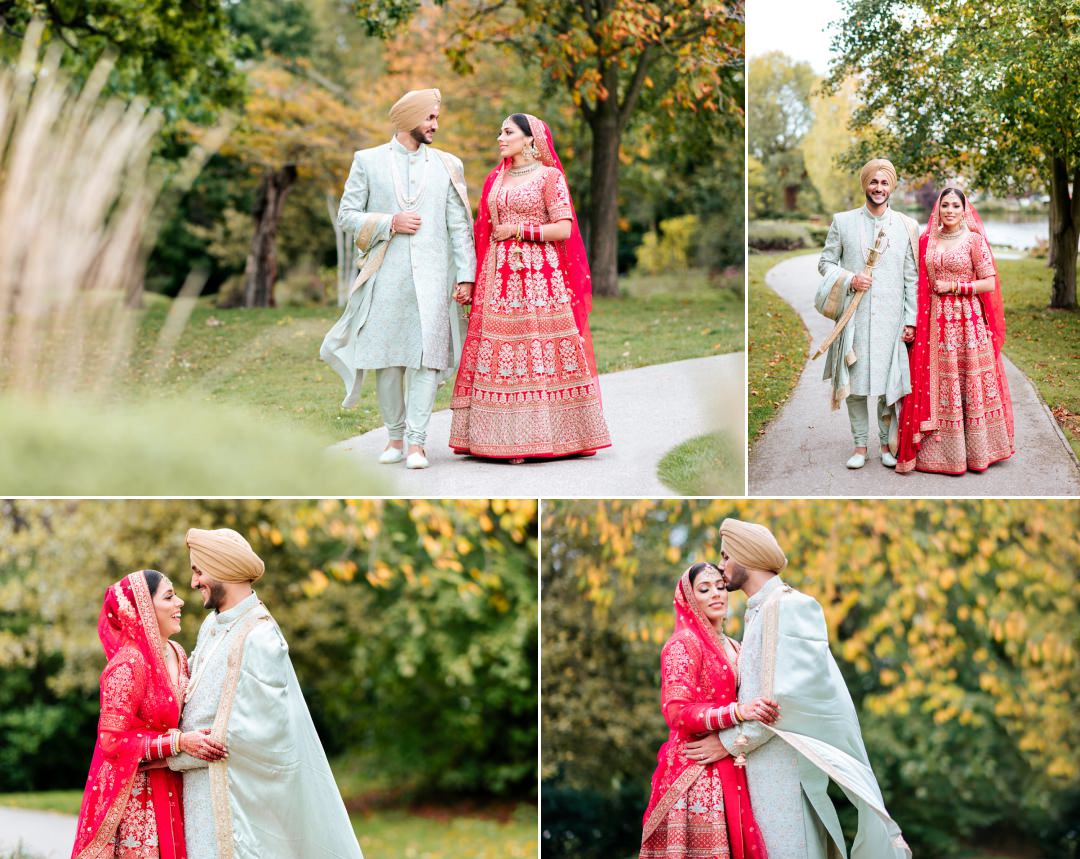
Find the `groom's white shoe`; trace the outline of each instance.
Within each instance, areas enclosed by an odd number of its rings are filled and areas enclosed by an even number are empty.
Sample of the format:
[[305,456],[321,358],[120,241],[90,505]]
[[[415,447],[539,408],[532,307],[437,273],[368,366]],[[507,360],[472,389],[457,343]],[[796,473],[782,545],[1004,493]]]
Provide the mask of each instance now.
[[381,464],[392,464],[400,462],[405,458],[402,448],[392,446],[387,448],[379,455],[378,462]]
[[882,465],[891,468],[895,468],[897,464],[897,461],[894,455],[888,450],[884,450],[880,452]]
[[855,453],[846,461],[846,467],[850,469],[858,469],[863,467],[866,462],[866,455],[861,453]]
[[406,460],[406,468],[411,469],[424,469],[429,467],[429,462],[424,453],[420,452],[414,452],[409,454]]

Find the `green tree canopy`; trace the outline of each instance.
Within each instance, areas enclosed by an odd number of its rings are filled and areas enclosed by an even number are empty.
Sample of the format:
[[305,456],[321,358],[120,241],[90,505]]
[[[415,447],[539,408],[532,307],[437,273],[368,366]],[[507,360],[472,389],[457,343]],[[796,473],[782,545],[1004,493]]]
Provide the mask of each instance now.
[[1076,97],[1080,71],[1080,21],[1075,0],[1012,0],[983,4],[951,0],[843,0],[844,17],[833,45],[837,58],[829,78],[833,87],[852,75],[858,80],[861,105],[852,118],[853,127],[865,130],[865,138],[848,152],[849,163],[855,164],[886,151],[906,175],[941,179],[958,174],[968,176],[979,190],[1017,194],[1041,183],[1051,194],[1051,252],[1054,274],[1050,306],[1075,309],[1077,250],[1080,222],[1080,102]]

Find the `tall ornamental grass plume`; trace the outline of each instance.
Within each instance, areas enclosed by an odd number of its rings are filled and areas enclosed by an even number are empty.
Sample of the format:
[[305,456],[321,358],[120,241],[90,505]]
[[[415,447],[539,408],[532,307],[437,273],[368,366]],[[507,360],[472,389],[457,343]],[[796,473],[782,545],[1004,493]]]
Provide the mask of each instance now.
[[[112,65],[103,60],[79,87],[61,68],[63,45],[42,48],[43,24],[30,25],[16,62],[0,69],[0,427],[0,492],[23,494],[100,494],[106,486],[114,494],[225,494],[238,491],[277,494],[367,493],[378,487],[347,463],[330,459],[321,440],[306,432],[269,426],[264,416],[215,409],[200,399],[170,400],[165,390],[152,401],[125,402],[147,260],[160,226],[165,195],[183,191],[227,134],[226,124],[208,132],[183,161],[165,165],[152,158],[161,122],[161,114],[140,99],[127,103],[103,93]],[[202,280],[194,274],[171,309],[155,351],[164,366],[180,339]]]

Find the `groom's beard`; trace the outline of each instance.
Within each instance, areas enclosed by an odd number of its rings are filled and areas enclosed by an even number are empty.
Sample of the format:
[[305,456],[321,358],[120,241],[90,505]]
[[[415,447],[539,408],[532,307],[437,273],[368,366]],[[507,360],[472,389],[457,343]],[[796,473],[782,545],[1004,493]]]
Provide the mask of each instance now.
[[415,141],[420,144],[431,144],[433,137],[433,133],[425,133],[421,131],[419,127],[410,131],[410,134]]
[[885,195],[884,199],[880,203],[872,198],[871,194],[868,192],[864,192],[865,199],[868,204],[874,206],[887,204],[891,197],[891,192]]
[[225,600],[226,594],[224,586],[220,583],[216,582],[208,586],[208,596],[204,606],[207,610],[217,611]]

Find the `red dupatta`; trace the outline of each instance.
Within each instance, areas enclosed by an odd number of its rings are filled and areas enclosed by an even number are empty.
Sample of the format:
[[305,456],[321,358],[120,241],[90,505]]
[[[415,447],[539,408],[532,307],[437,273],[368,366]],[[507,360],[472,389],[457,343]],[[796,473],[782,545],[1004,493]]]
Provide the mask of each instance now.
[[[940,193],[932,211],[927,228],[920,238],[916,333],[909,355],[911,392],[901,400],[897,470],[901,474],[914,468],[918,450],[926,434],[937,430],[937,411],[939,383],[937,357],[940,334],[937,322],[936,294],[931,290],[937,279],[936,270],[938,235],[940,228]],[[1006,329],[1000,279],[995,262],[995,289],[978,294],[994,349],[996,370],[1002,383],[1005,377],[1001,352],[1005,339]],[[970,231],[981,234],[992,260],[993,254],[982,220],[969,200],[964,211],[964,221]],[[1010,435],[1013,427],[1013,414],[1008,386],[1003,383],[999,387]]]
[[[487,176],[481,193],[474,233],[477,261],[476,279],[464,354],[468,355],[468,339],[478,339],[485,307],[484,297],[495,281],[495,254],[489,254],[495,244],[491,237],[498,220],[498,211],[495,199],[507,171],[512,165],[512,158],[506,158]],[[592,376],[596,377],[597,373],[588,319],[592,303],[592,286],[591,273],[572,197],[570,201],[572,224],[570,236],[565,240],[553,242],[565,275],[565,282],[571,297],[571,308]],[[547,124],[532,115],[524,114],[528,121],[540,161],[544,166],[557,168],[565,179],[565,171],[555,149],[550,129]],[[463,357],[455,387],[455,395],[467,395],[472,385],[473,366],[467,366]]]
[[[160,633],[152,598],[142,571],[132,573],[107,589],[98,624],[99,637],[109,661],[101,676],[101,707],[96,744],[82,803],[72,859],[101,859],[114,855],[113,842],[126,809],[135,777],[147,753],[147,743],[178,727],[187,671],[185,654],[178,644],[166,642],[176,650],[180,668],[180,686],[173,685],[164,659]],[[186,859],[181,795],[182,776],[166,768],[148,769],[161,859]]]
[[[737,701],[737,671],[728,659],[721,636],[703,614],[693,593],[688,568],[677,583],[674,601],[676,620],[675,631],[662,650],[662,710],[670,729],[669,739],[658,752],[658,765],[653,777],[649,804],[644,816],[642,844],[646,842],[676,803],[705,771],[707,766],[689,760],[684,753],[684,742],[711,731],[705,720],[705,711]],[[765,844],[754,818],[744,768],[735,767],[733,758],[729,755],[712,765],[722,783],[725,817],[732,859],[768,859]],[[720,695],[720,700],[704,700],[702,678]]]

